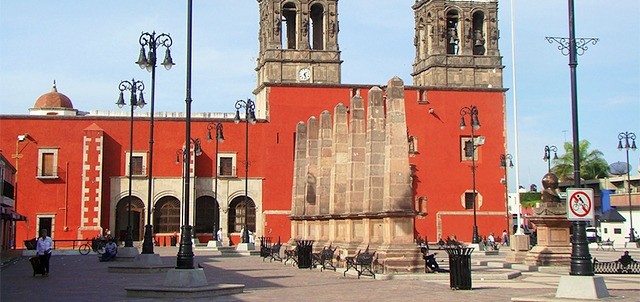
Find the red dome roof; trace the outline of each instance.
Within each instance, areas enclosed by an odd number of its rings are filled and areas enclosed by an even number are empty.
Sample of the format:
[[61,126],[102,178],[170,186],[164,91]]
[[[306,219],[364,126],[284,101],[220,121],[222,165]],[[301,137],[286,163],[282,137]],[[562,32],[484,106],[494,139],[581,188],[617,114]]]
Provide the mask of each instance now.
[[35,103],[34,108],[65,108],[74,109],[71,100],[65,95],[61,93],[57,92],[55,81],[54,82],[51,92],[44,94],[39,97]]

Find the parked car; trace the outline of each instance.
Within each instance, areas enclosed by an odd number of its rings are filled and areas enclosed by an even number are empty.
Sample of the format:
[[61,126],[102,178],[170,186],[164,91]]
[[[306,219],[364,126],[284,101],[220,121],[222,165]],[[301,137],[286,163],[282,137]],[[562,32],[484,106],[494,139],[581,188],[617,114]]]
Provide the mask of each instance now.
[[601,237],[598,233],[597,228],[593,227],[587,227],[586,230],[587,241],[590,243],[596,242],[600,242],[601,241]]

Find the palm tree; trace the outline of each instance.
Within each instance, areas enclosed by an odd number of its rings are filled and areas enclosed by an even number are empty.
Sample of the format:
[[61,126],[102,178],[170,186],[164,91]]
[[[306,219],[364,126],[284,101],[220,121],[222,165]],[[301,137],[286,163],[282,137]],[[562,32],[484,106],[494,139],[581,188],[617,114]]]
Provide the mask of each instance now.
[[[596,149],[589,151],[590,143],[588,140],[581,140],[579,143],[580,171],[581,179],[596,179],[608,176],[608,165],[604,157],[602,152]],[[551,170],[562,181],[573,180],[574,176],[573,173],[574,169],[573,164],[574,160],[573,151],[573,144],[570,142],[565,142],[564,145],[565,154],[564,154],[554,161],[554,165]]]

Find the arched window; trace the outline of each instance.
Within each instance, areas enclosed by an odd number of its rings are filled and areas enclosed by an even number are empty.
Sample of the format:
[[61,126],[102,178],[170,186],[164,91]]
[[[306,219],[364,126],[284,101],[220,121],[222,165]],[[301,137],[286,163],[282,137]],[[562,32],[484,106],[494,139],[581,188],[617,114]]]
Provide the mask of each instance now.
[[289,3],[284,4],[282,14],[283,18],[282,22],[283,26],[283,32],[282,36],[285,48],[286,49],[296,49],[297,41],[296,33],[297,31],[296,21],[297,17],[297,9],[294,3],[289,2]]
[[116,206],[116,231],[114,235],[117,236],[118,240],[125,240],[127,226],[130,219],[132,230],[132,236],[134,241],[140,240],[143,229],[142,225],[144,224],[144,204],[137,196],[131,196],[131,219],[129,216],[129,208],[128,195],[119,201]]
[[229,232],[240,232],[244,226],[245,222],[245,212],[247,217],[246,221],[247,225],[249,231],[255,232],[256,228],[256,210],[254,202],[250,198],[246,198],[246,202],[248,203],[248,207],[245,207],[245,196],[241,196],[233,199],[230,205],[229,216],[229,223],[228,228]]
[[312,49],[317,50],[324,50],[324,7],[318,3],[311,6],[310,16],[311,20],[311,29]]
[[219,205],[213,197],[209,196],[201,196],[196,201],[196,213],[194,230],[196,234],[201,233],[215,233],[219,227]]
[[447,31],[446,29],[447,45],[447,54],[458,54],[459,46],[459,14],[457,10],[451,10],[447,12],[446,25]]
[[473,14],[473,26],[472,31],[473,55],[485,55],[484,20],[484,13],[479,11]]
[[156,204],[154,210],[154,233],[168,233],[179,232],[180,224],[180,203],[178,199],[174,197],[162,197]]

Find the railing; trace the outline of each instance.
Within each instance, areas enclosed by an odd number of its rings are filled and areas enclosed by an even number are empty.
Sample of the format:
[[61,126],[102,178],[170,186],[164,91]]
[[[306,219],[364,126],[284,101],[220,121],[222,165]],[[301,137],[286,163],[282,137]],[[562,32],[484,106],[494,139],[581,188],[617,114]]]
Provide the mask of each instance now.
[[[84,243],[89,243],[93,239],[77,239],[75,240],[53,240],[53,249],[68,249],[72,250],[77,248]],[[29,250],[35,250],[36,248],[36,244],[37,238],[36,238],[29,240],[25,240],[25,248]]]

